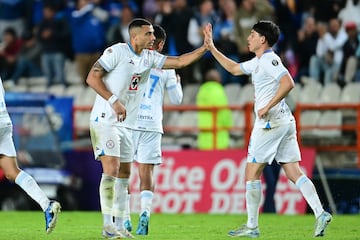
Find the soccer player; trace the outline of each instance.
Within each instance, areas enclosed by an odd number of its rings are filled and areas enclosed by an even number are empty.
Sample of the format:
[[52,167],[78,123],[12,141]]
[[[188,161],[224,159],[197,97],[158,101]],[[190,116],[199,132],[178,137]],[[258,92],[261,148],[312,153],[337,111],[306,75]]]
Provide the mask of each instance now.
[[155,39],[153,25],[145,19],[136,18],[129,25],[130,42],[115,44],[107,48],[89,72],[87,82],[97,93],[90,118],[90,132],[95,158],[101,161],[103,172],[99,188],[101,209],[103,216],[103,236],[107,238],[133,238],[132,234],[127,231],[121,223],[117,230],[112,218],[117,222],[123,222],[126,205],[128,183],[133,155],[132,133],[130,129],[126,128],[123,121],[129,116],[128,122],[135,122],[138,114],[130,114],[137,111],[148,79],[152,68],[182,68],[199,59],[207,50],[204,45],[193,51],[179,56],[165,56],[152,49]]
[[228,234],[234,237],[259,237],[260,233],[258,223],[258,219],[261,196],[261,184],[260,177],[266,164],[271,164],[274,159],[282,166],[288,179],[295,183],[312,209],[316,218],[314,237],[323,236],[326,228],[332,219],[332,216],[324,210],[320,201],[318,195],[312,182],[301,170],[299,164],[301,156],[296,134],[296,127],[295,120],[289,108],[285,102],[285,97],[294,86],[294,82],[288,71],[283,65],[278,55],[273,52],[272,47],[278,40],[280,32],[279,27],[271,21],[259,21],[254,25],[248,38],[248,44],[249,50],[257,55],[252,59],[241,63],[237,63],[228,58],[218,51],[213,42],[211,25],[205,26],[205,44],[219,63],[228,71],[234,75],[246,74],[251,75],[255,91],[255,99],[254,108],[256,117],[248,149],[247,165],[245,170],[246,186],[246,195],[247,223],[236,230],[232,230]]
[[32,199],[38,203],[44,212],[45,216],[45,229],[48,234],[52,232],[56,225],[59,212],[61,208],[60,204],[56,201],[50,200],[46,195],[41,189],[36,182],[30,175],[23,171],[18,167],[16,156],[16,152],[13,140],[13,125],[7,110],[5,100],[5,93],[2,82],[0,77],[0,167],[4,172],[7,179],[14,182],[22,188]]
[[[162,161],[161,154],[161,139],[163,132],[162,120],[163,118],[163,112],[162,108],[164,95],[166,90],[172,104],[179,104],[182,102],[183,94],[180,82],[180,77],[176,75],[175,70],[152,69],[147,82],[145,91],[142,95],[141,102],[138,109],[136,120],[130,122],[127,118],[124,122],[125,126],[132,129],[132,133],[135,153],[133,158],[138,164],[138,169],[140,181],[140,205],[141,209],[139,217],[139,221],[136,233],[138,235],[147,235],[148,233],[150,214],[154,192],[153,173],[155,165],[159,165]],[[166,32],[160,25],[154,25],[154,34],[156,39],[153,45],[153,49],[161,53],[166,40]],[[131,222],[129,218],[124,224],[127,229],[131,231]],[[129,217],[130,213],[128,206],[126,215]],[[129,203],[130,197],[127,198]]]

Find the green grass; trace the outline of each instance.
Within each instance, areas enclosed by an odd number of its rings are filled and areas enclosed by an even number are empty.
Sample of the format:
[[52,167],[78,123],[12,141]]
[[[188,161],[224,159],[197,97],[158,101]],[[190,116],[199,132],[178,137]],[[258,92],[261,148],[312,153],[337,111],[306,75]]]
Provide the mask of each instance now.
[[[44,230],[44,215],[39,211],[35,211],[27,212],[19,211],[17,212],[0,212],[0,239],[13,240],[39,240],[44,239],[48,240],[95,239],[102,239],[101,234],[102,218],[100,212],[61,212],[56,229],[48,236]],[[172,215],[164,214],[152,214],[151,218],[150,233],[148,236],[136,236],[136,239],[159,240],[163,239],[172,240],[177,240],[198,239],[205,240],[212,239],[216,240],[227,239],[231,239],[226,235],[228,230],[235,228],[246,221],[246,215],[225,215],[191,214]],[[311,239],[313,233],[314,219],[313,215],[299,215],[295,216],[268,214],[260,214],[260,226],[261,234],[260,239],[292,240],[307,239]],[[360,240],[360,231],[359,227],[360,219],[360,215],[336,215],[327,230],[324,239],[340,240],[344,239],[355,240]],[[138,219],[137,215],[132,215],[132,221],[135,229],[136,228]]]

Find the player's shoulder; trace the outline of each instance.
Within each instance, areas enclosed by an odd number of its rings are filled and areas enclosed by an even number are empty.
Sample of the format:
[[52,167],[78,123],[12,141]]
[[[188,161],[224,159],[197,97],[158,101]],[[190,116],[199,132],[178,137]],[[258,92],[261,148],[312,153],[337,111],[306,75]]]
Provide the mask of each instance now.
[[105,54],[120,53],[125,50],[128,50],[129,48],[128,44],[124,43],[117,43],[115,44],[114,44],[106,48],[104,51]]
[[260,62],[261,62],[265,65],[272,66],[276,67],[282,64],[281,61],[280,57],[274,52],[273,51],[268,53],[267,53],[263,55]]

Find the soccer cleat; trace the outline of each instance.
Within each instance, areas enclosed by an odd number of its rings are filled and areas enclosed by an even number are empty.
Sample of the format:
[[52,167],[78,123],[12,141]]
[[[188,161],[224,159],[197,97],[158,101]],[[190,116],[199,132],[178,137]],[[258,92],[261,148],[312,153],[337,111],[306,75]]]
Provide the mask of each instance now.
[[250,228],[245,224],[241,226],[238,229],[229,231],[228,234],[229,236],[234,237],[243,237],[254,238],[258,238],[260,234],[259,228],[258,227],[254,228]]
[[124,229],[122,230],[117,231],[120,233],[121,238],[134,238],[134,237],[128,230]]
[[45,213],[46,230],[47,234],[50,234],[56,226],[58,215],[61,209],[61,205],[58,202],[54,201],[50,201],[48,208],[45,210],[44,215]]
[[319,237],[324,236],[327,225],[331,222],[332,218],[331,214],[325,211],[316,219],[315,228],[314,237]]
[[148,235],[149,218],[147,215],[147,212],[143,212],[140,217],[139,220],[138,229],[137,227],[136,234],[139,235]]
[[104,238],[111,239],[122,239],[123,237],[121,233],[117,231],[115,227],[112,225],[106,225],[108,226],[104,226],[102,231],[102,235]]
[[124,224],[124,228],[129,232],[133,231],[132,230],[132,224],[130,220],[129,219],[125,221]]

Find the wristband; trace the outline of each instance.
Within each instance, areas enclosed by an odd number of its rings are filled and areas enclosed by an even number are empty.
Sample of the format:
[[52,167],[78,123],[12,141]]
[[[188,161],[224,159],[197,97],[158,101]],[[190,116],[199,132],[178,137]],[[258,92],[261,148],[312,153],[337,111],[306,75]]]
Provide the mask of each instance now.
[[114,95],[113,95],[107,100],[110,105],[112,106],[118,99],[118,97]]

